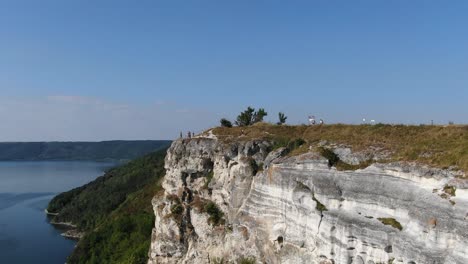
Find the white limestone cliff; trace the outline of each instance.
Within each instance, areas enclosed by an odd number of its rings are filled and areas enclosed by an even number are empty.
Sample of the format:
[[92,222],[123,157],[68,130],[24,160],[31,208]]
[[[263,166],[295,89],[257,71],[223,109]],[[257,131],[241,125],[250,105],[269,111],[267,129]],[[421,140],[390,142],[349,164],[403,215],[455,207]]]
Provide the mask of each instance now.
[[[173,143],[167,154],[165,166],[167,172],[163,184],[166,195],[152,199],[156,217],[148,263],[238,263],[241,259],[249,258],[257,263],[431,263],[468,263],[468,180],[458,177],[457,172],[404,163],[375,163],[367,168],[353,171],[340,171],[328,165],[328,161],[316,152],[311,152],[297,156],[288,156],[283,148],[272,151],[271,142],[257,140],[241,142],[226,143],[212,137],[178,140]],[[205,208],[210,202],[214,202],[224,214],[224,221],[214,222]],[[358,164],[359,155],[353,156],[350,151],[337,148],[335,152],[344,158]]]

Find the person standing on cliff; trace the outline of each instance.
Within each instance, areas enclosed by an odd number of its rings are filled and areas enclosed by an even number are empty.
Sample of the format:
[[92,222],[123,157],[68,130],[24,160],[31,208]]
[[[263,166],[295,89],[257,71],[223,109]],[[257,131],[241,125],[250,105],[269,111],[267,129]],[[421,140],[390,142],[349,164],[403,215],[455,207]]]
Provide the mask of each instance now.
[[308,117],[309,123],[309,125],[315,125],[316,124],[315,117],[316,116],[310,116]]

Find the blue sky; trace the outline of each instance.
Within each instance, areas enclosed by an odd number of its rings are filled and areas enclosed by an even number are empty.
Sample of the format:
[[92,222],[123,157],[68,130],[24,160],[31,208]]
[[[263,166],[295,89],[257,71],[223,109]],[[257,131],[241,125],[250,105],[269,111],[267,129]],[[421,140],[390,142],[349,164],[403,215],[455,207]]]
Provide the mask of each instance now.
[[450,120],[460,123],[468,123],[468,4],[464,1],[246,1],[84,1],[16,0],[0,2],[0,141],[139,139],[171,139],[187,129],[198,131],[217,124],[220,117],[234,118],[239,111],[248,106],[263,107],[269,112],[268,120],[276,121],[278,111],[285,112],[290,123],[304,123],[309,113],[324,118],[326,122],[358,123],[364,117],[383,122],[418,124],[433,121],[443,124]]

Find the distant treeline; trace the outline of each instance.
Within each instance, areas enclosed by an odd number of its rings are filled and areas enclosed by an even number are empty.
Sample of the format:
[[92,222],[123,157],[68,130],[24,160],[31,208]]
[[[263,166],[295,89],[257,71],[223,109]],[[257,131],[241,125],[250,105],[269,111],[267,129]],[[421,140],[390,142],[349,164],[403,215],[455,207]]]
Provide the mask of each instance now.
[[67,161],[74,160],[100,161],[123,160],[130,160],[141,156],[167,147],[172,142],[167,140],[143,140],[141,141],[114,141],[92,142],[10,142],[0,143],[0,161],[36,161],[59,160]]

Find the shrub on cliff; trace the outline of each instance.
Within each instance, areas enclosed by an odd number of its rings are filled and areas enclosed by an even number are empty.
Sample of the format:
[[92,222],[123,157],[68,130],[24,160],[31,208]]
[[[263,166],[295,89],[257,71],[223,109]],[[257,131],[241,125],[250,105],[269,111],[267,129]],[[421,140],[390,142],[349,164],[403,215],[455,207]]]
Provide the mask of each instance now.
[[256,175],[259,170],[262,169],[252,157],[249,157],[248,160],[248,162],[250,166],[252,169],[253,175]]
[[445,185],[443,189],[443,191],[447,194],[451,196],[455,196],[456,188],[454,186],[446,185]]
[[321,147],[320,147],[319,151],[321,155],[327,159],[328,159],[328,163],[329,167],[331,167],[337,164],[340,160],[338,156],[331,150],[327,148]]
[[295,138],[297,139],[290,140],[287,145],[287,147],[290,151],[294,150],[298,148],[307,142],[301,138]]
[[208,221],[214,226],[224,224],[224,218],[223,220],[224,214],[214,202],[210,201],[204,207],[204,209],[209,215]]
[[306,143],[306,142],[304,139],[300,138],[295,138],[291,139],[287,138],[277,138],[279,139],[275,139],[274,142],[273,147],[272,145],[271,150],[275,150],[279,148],[284,147],[290,152],[300,147]]

